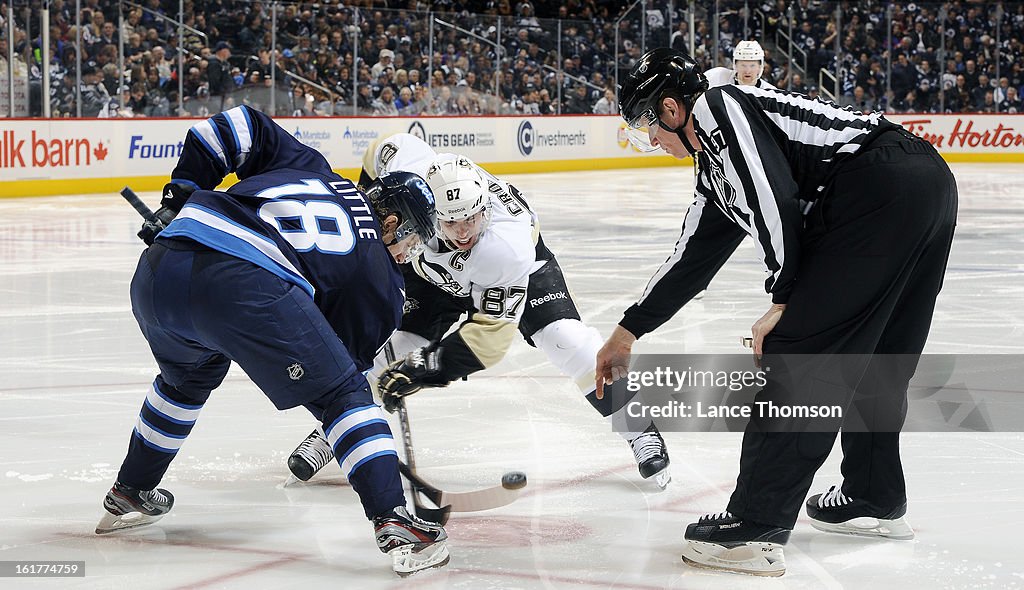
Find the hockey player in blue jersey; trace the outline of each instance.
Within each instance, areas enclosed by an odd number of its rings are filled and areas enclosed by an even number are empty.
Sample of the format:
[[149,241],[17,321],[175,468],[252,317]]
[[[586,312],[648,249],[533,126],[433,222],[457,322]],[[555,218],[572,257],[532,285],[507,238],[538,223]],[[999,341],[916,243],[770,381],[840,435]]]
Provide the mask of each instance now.
[[[364,372],[401,321],[404,299],[402,274],[393,258],[403,259],[433,235],[433,197],[421,180],[411,175],[393,175],[382,181],[405,188],[375,202],[333,171],[320,153],[303,145],[264,114],[244,106],[221,113],[190,128],[156,216],[169,223],[156,237],[152,224],[139,235],[152,244],[142,255],[131,284],[132,310],[161,370],[145,398],[116,482],[103,501],[106,513],[95,531],[100,534],[151,524],[172,509],[174,496],[157,486],[193,427],[208,396],[222,381],[234,360],[280,410],[304,405],[320,421],[341,466],[375,528],[379,549],[393,557],[393,569],[401,576],[449,562],[444,528],[407,513],[394,439],[380,407],[374,404]],[[225,192],[212,191],[231,172],[241,180]]]

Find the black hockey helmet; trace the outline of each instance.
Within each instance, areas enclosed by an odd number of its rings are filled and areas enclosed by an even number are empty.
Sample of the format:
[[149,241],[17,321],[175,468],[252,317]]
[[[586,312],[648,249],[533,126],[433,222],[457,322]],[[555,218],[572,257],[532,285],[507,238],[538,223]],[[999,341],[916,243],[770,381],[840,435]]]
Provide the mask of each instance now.
[[[657,148],[651,145],[653,127],[658,126],[682,136],[682,129],[687,123],[695,101],[708,87],[708,82],[697,63],[687,53],[671,48],[656,48],[644,54],[628,73],[619,90],[620,113],[629,127],[628,137],[635,147],[642,151],[652,151]],[[680,127],[673,129],[666,126],[659,118],[659,104],[669,90],[680,97],[686,110],[686,117]],[[684,144],[693,151],[684,138]]]
[[395,172],[381,176],[373,181],[365,191],[379,219],[383,223],[387,216],[393,214],[399,218],[399,225],[392,243],[400,241],[412,234],[417,234],[424,243],[434,236],[436,216],[434,196],[424,180],[415,174],[406,172]]

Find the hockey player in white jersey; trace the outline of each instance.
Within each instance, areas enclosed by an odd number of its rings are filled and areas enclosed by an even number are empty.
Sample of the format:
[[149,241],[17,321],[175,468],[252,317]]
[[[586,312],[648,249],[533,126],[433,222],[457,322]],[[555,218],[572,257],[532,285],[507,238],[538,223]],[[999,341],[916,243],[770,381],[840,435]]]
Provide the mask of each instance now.
[[765,54],[763,49],[757,41],[747,40],[738,42],[733,52],[733,62],[734,68],[717,67],[708,70],[705,74],[709,87],[723,86],[732,84],[758,87],[763,88],[776,88],[761,77],[764,69],[764,60]]
[[[424,179],[435,196],[438,232],[406,272],[407,305],[402,325],[391,341],[399,360],[389,367],[380,354],[374,366],[384,407],[393,409],[401,398],[427,387],[439,387],[496,364],[504,356],[518,331],[528,343],[539,348],[562,373],[571,377],[597,411],[610,420],[626,409],[613,405],[624,400],[598,399],[595,394],[595,359],[603,341],[597,330],[582,323],[556,259],[543,243],[537,216],[516,187],[495,177],[461,155],[435,153],[424,141],[410,134],[398,134],[386,138],[368,151],[360,181],[365,184],[380,176],[399,171],[415,173]],[[652,423],[645,431],[621,433],[632,448],[642,478],[653,478],[662,489],[670,482],[669,459],[664,441]],[[289,466],[297,478],[307,480],[321,464],[308,439],[291,456]],[[470,315],[457,329],[444,336],[464,311]]]

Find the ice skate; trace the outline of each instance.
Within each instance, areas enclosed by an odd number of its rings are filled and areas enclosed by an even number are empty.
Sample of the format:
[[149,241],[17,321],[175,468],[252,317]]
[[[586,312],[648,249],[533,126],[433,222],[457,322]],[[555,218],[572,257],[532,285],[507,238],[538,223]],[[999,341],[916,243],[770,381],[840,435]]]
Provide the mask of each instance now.
[[813,527],[821,531],[872,537],[881,537],[898,540],[911,540],[916,535],[905,517],[907,506],[906,501],[892,509],[884,509],[865,501],[846,497],[839,486],[831,486],[827,492],[810,497],[806,503],[806,509]]
[[775,577],[783,575],[786,569],[782,546],[788,541],[791,530],[747,521],[726,512],[702,516],[698,522],[688,525],[685,534],[687,544],[682,553],[682,560],[693,567],[734,572],[752,575]]
[[398,506],[385,516],[374,518],[375,534],[379,550],[393,557],[393,569],[399,576],[404,577],[425,569],[442,567],[449,562],[449,554],[446,544],[447,534],[441,525],[425,521],[409,514],[404,506]]
[[665,442],[653,422],[643,433],[629,441],[638,465],[639,472],[644,479],[654,478],[654,480],[661,489],[665,489],[671,480],[669,469],[670,462]]
[[298,445],[288,458],[287,462],[290,472],[297,480],[308,481],[320,470],[334,460],[335,456],[332,448],[324,436],[320,433],[319,429],[315,429]]
[[104,499],[103,506],[106,512],[95,529],[96,534],[105,534],[113,532],[146,526],[159,520],[172,508],[174,501],[173,495],[165,489],[157,489],[145,491],[136,489],[116,482]]

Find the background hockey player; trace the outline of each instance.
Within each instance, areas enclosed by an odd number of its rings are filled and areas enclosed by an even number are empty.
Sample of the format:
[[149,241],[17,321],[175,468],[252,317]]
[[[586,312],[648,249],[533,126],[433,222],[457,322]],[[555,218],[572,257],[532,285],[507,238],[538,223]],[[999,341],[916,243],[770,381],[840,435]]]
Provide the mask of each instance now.
[[[394,201],[372,203],[349,181],[335,174],[321,154],[305,146],[263,114],[244,106],[217,115],[190,128],[157,217],[173,219],[154,240],[151,233],[143,237],[153,244],[143,253],[131,285],[132,309],[160,369],[141,410],[116,482],[103,501],[106,513],[95,532],[107,533],[152,523],[170,510],[175,500],[168,491],[156,487],[192,429],[209,394],[221,383],[234,360],[280,410],[303,405],[321,422],[342,468],[375,527],[378,548],[392,556],[394,570],[402,576],[449,561],[444,528],[408,515],[392,434],[362,372],[372,366],[373,358],[400,322],[404,299],[402,276],[382,238],[397,252],[412,247],[433,236],[432,202],[421,181],[393,192]],[[398,238],[384,236],[378,219],[400,219]],[[211,191],[232,171],[241,180],[225,192]]]
[[[752,236],[767,273],[765,288],[772,298],[771,308],[751,327],[756,355],[809,355],[806,375],[792,373],[793,395],[831,394],[861,417],[885,420],[866,432],[843,431],[843,484],[807,500],[807,511],[816,529],[901,539],[914,537],[905,517],[907,497],[899,450],[899,432],[905,415],[907,385],[924,346],[950,248],[956,216],[957,194],[954,176],[932,146],[876,113],[864,114],[775,89],[738,85],[711,87],[691,57],[672,49],[656,49],[644,55],[624,81],[619,97],[622,115],[634,132],[630,138],[680,157],[696,152],[712,183],[701,188],[685,214],[683,234],[672,257],[653,279],[639,302],[629,308],[598,356],[599,386],[620,377],[628,366],[632,343],[670,318],[718,270],[746,234]],[[744,433],[737,486],[724,513],[706,516],[687,528],[684,560],[697,566],[779,576],[785,571],[783,551],[813,477],[833,446],[835,432],[770,432],[755,416]],[[828,358],[852,359],[835,387],[809,389],[816,362]],[[788,392],[772,376],[757,401]],[[864,527],[858,519],[866,519],[876,524]]]
[[[438,234],[406,270],[408,302],[402,326],[391,341],[399,357],[408,357],[388,368],[378,356],[379,391],[386,407],[396,405],[398,400],[425,387],[439,387],[496,364],[504,356],[518,331],[529,344],[538,347],[562,373],[572,378],[598,412],[610,419],[625,408],[613,407],[611,399],[597,400],[594,389],[594,360],[603,340],[597,331],[582,323],[555,257],[542,241],[538,219],[516,187],[491,175],[465,157],[452,154],[436,154],[425,142],[409,134],[399,134],[386,138],[367,153],[361,178],[366,183],[380,175],[402,170],[423,177],[435,196]],[[665,487],[669,481],[669,459],[663,439],[652,424],[646,431],[621,433],[632,448],[641,475]],[[325,461],[306,444],[295,452],[308,458],[312,468],[294,464],[292,472],[305,480]],[[450,334],[444,335],[465,311],[469,318]]]
[[733,51],[733,68],[718,67],[710,69],[704,73],[710,88],[730,84],[775,88],[770,83],[761,78],[764,70],[764,62],[765,54],[763,49],[757,41],[751,40],[746,40],[738,42]]

